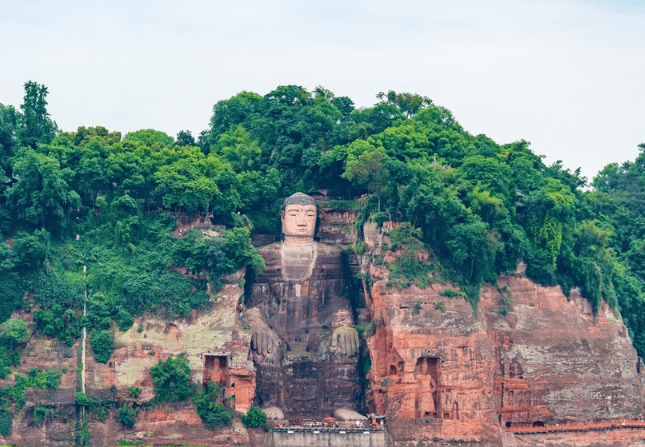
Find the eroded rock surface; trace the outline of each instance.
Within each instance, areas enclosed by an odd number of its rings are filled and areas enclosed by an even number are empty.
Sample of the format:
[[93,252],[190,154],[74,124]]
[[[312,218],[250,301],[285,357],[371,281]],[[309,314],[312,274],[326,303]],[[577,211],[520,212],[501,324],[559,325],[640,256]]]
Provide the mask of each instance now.
[[[376,281],[369,289],[368,297],[370,313],[375,323],[375,334],[367,341],[372,367],[369,373],[370,386],[367,397],[369,410],[388,415],[388,427],[394,440],[403,444],[432,440],[481,442],[485,445],[539,445],[539,435],[517,437],[504,432],[505,428],[521,425],[550,425],[598,420],[635,419],[641,417],[643,409],[643,366],[619,317],[604,303],[595,315],[588,301],[575,292],[566,298],[559,287],[541,287],[523,277],[500,277],[497,287],[483,286],[477,316],[464,298],[448,298],[440,293],[451,286],[433,285],[424,289],[414,287],[400,290],[387,288],[387,268],[365,264]],[[577,435],[579,445],[613,445],[595,432]],[[374,251],[379,249],[382,238],[373,228],[365,228],[366,239]],[[641,434],[615,436],[616,445],[632,445]],[[562,439],[575,438],[571,435],[559,435]],[[552,439],[559,439],[557,435],[547,435]]]
[[[369,319],[374,323],[374,334],[364,338],[363,350],[371,361],[364,407],[356,356],[339,362],[332,346],[334,329],[344,327],[336,312],[349,306],[339,250],[319,244],[315,257],[304,256],[301,269],[288,272],[285,280],[279,243],[262,248],[268,267],[256,280],[250,303],[255,312],[240,307],[243,292],[236,282],[242,275],[232,276],[209,312],[193,314],[190,320],[168,322],[154,318],[138,319],[129,332],[115,332],[115,351],[108,364],[96,364],[88,354],[86,378],[88,396],[112,395],[129,400],[129,387],[142,387],[139,403],[154,397],[149,367],[168,356],[184,353],[190,362],[194,382],[216,381],[227,387],[238,411],[247,411],[252,401],[261,404],[276,402],[289,416],[321,418],[342,407],[364,414],[370,412],[386,415],[389,435],[396,447],[421,446],[535,447],[544,445],[565,446],[645,446],[645,430],[630,429],[533,434],[511,434],[506,428],[634,419],[642,417],[645,367],[633,348],[627,330],[617,314],[603,304],[595,315],[588,301],[574,291],[566,298],[559,287],[541,287],[521,276],[500,277],[496,286],[483,287],[477,315],[463,297],[444,297],[450,284],[400,290],[387,287],[388,267],[367,262],[373,257],[364,256],[362,267],[376,282],[364,288],[367,310],[353,309],[364,326]],[[74,443],[75,399],[79,346],[69,347],[49,340],[33,338],[25,348],[18,372],[24,375],[33,367],[64,370],[60,393],[27,393],[27,404],[14,418],[11,436],[0,443],[25,446],[55,445],[64,446]],[[91,419],[92,445],[115,446],[120,438],[149,445],[270,445],[270,434],[252,437],[239,424],[216,432],[205,429],[193,405],[189,402],[142,410],[133,429],[126,429],[110,414],[105,422]],[[256,370],[251,347],[255,313],[276,325],[268,327],[279,336],[280,363],[265,362]],[[381,254],[391,263],[397,254],[381,251],[381,244],[389,242],[382,232],[369,224],[364,231],[368,254]],[[45,424],[35,425],[29,412],[36,404],[57,405],[59,416]],[[351,225],[327,223],[327,238],[340,237]],[[15,315],[30,322],[30,313]],[[330,213],[333,219],[352,218]]]

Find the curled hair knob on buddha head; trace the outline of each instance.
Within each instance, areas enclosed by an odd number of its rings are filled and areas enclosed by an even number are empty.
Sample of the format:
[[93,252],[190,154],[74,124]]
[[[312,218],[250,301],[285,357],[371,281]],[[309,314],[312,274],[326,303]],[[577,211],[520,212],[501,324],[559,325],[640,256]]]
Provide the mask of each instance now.
[[316,205],[314,198],[301,192],[297,192],[292,195],[286,198],[285,199],[281,208],[281,213],[283,213],[286,207],[290,205]]

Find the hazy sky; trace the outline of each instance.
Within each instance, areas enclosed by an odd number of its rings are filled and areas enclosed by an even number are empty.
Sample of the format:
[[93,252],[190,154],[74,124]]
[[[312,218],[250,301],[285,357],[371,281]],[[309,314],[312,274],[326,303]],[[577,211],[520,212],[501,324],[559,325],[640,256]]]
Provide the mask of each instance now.
[[548,163],[561,159],[567,168],[580,168],[590,178],[607,163],[636,158],[639,143],[645,142],[645,7],[642,1],[430,1],[312,1],[294,0],[272,1],[163,1],[73,1],[1,0],[0,11],[0,103],[20,106],[24,82],[30,79],[49,87],[49,112],[63,130],[71,131],[82,125],[100,125],[124,132],[153,127],[174,136],[181,129],[191,130],[195,136],[207,127],[214,103],[244,90],[265,94],[282,84],[299,84],[312,91],[318,84],[353,99],[358,107],[373,106],[377,92],[391,90],[418,93],[451,110],[463,127],[472,134],[484,133],[501,144],[523,139],[530,141],[533,151],[547,156]]

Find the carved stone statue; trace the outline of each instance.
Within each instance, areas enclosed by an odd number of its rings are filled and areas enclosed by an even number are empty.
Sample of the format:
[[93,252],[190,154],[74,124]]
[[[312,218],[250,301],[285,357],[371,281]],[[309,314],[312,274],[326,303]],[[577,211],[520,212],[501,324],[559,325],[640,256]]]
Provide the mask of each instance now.
[[253,328],[252,343],[253,360],[256,366],[256,396],[261,406],[271,405],[281,408],[287,417],[301,416],[318,417],[330,416],[337,408],[359,409],[361,388],[358,382],[357,365],[359,341],[353,322],[351,307],[344,288],[341,251],[334,247],[314,241],[317,215],[314,199],[300,192],[286,199],[281,214],[284,241],[258,249],[267,264],[264,272],[256,276],[247,299],[249,306],[245,318]]
[[416,418],[433,417],[437,412],[435,403],[437,384],[436,380],[437,374],[437,359],[422,357],[417,360],[414,375],[418,387],[415,393]]

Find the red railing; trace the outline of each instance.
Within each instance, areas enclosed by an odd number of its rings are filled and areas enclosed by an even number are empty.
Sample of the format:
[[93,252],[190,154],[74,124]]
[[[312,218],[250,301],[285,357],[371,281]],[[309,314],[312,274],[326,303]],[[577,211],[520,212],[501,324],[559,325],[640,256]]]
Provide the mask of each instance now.
[[539,426],[528,426],[516,425],[506,428],[506,432],[511,432],[517,434],[539,434],[565,432],[598,431],[621,429],[641,429],[645,428],[645,421],[641,420],[621,420],[617,421],[609,421],[594,423],[575,423],[551,425]]

